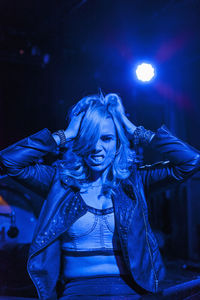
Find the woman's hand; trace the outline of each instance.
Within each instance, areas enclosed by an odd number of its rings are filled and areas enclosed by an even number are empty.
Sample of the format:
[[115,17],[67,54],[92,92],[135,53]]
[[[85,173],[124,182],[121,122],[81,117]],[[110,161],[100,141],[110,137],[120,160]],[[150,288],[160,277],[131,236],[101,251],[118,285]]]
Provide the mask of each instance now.
[[126,131],[127,131],[131,138],[133,136],[134,132],[137,127],[127,118],[125,114],[121,114],[122,120],[124,126]]
[[74,115],[69,124],[67,128],[64,132],[67,140],[73,139],[77,136],[80,126],[81,121],[85,113],[86,112],[80,112],[78,115]]

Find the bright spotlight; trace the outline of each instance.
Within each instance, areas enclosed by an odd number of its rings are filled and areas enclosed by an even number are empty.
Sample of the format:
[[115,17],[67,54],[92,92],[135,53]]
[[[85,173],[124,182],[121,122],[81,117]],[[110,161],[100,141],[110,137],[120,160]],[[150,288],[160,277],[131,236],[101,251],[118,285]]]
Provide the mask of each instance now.
[[138,65],[136,69],[136,73],[138,80],[139,80],[143,82],[147,82],[151,80],[155,75],[155,71],[151,64],[145,63],[141,63],[143,64]]

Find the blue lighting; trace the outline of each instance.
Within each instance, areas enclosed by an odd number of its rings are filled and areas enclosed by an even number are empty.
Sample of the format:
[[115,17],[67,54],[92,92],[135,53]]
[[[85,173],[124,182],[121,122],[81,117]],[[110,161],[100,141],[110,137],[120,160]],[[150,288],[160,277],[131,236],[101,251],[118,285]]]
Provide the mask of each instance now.
[[152,65],[147,63],[143,63],[139,65],[138,65],[136,69],[136,75],[138,79],[139,80],[143,82],[149,82],[155,75],[155,71]]

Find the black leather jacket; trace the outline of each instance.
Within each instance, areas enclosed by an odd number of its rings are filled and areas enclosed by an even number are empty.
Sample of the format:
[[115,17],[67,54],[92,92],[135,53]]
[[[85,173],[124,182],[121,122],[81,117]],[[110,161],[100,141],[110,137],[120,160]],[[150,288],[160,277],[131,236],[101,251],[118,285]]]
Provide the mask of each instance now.
[[[171,134],[165,126],[161,126],[157,131],[149,145],[164,154],[167,160],[156,164],[143,166],[138,168],[135,176],[131,175],[128,179],[122,181],[116,190],[113,199],[116,229],[119,236],[124,259],[127,267],[138,285],[147,290],[153,292],[157,292],[159,281],[164,277],[164,268],[156,240],[149,225],[147,211],[147,206],[145,198],[145,194],[172,184],[181,182],[200,169],[200,153]],[[46,198],[37,224],[29,254],[28,265],[28,272],[36,287],[40,299],[57,299],[56,286],[59,279],[60,271],[60,243],[59,236],[71,226],[78,218],[86,213],[86,208],[83,201],[81,201],[78,193],[68,186],[62,186],[59,176],[59,171],[56,165],[50,166],[37,163],[38,159],[48,153],[56,151],[57,146],[51,134],[48,129],[44,129],[39,132],[15,144],[0,152],[0,160],[10,176],[14,176],[18,180],[41,195]]]

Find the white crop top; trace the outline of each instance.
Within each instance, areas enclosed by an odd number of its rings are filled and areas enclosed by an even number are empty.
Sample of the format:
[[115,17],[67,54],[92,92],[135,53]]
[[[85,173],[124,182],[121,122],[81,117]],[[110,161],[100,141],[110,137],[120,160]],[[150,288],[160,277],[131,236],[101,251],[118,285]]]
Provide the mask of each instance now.
[[62,249],[66,255],[85,256],[92,254],[87,252],[93,252],[93,256],[94,255],[100,253],[109,255],[109,253],[113,255],[113,251],[115,252],[119,252],[117,248],[117,242],[114,236],[115,223],[114,216],[113,207],[105,209],[96,209],[87,205],[87,213],[79,218],[71,227],[62,237]]
[[69,230],[61,236],[61,251],[62,255],[61,272],[62,279],[67,280],[71,278],[109,274],[126,274],[127,272],[119,245],[119,241],[115,232],[115,223],[113,207],[105,209],[96,209],[87,205],[87,212],[72,224]]

